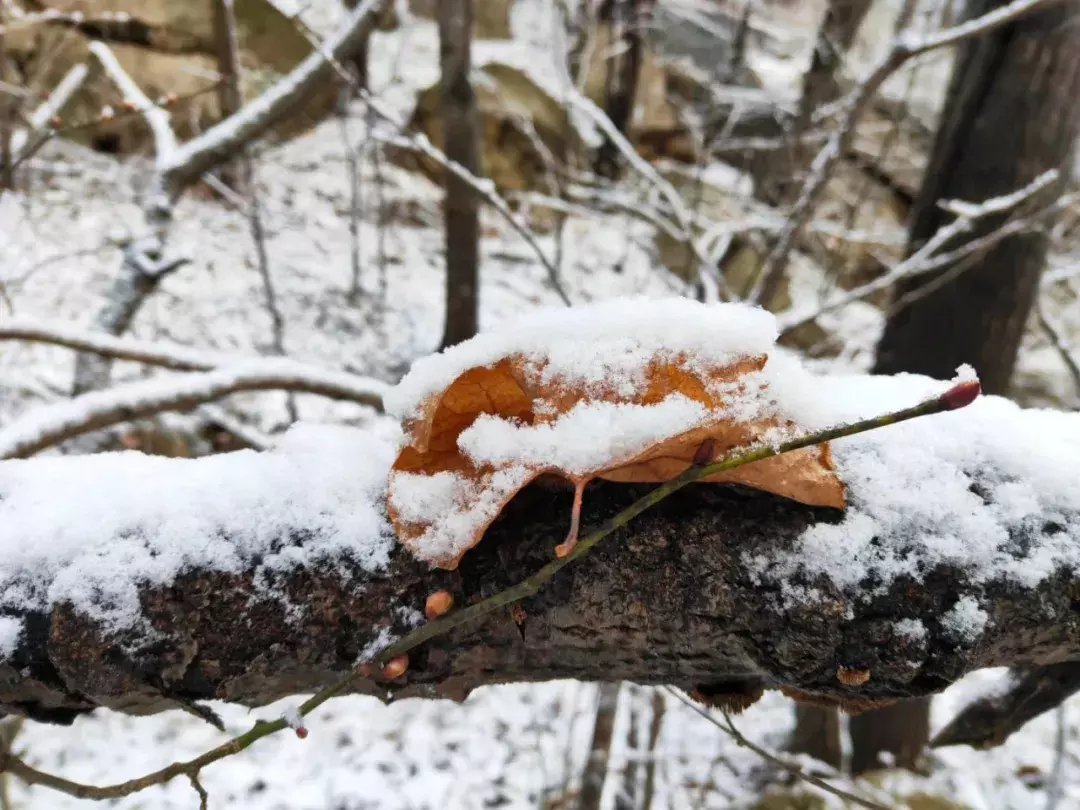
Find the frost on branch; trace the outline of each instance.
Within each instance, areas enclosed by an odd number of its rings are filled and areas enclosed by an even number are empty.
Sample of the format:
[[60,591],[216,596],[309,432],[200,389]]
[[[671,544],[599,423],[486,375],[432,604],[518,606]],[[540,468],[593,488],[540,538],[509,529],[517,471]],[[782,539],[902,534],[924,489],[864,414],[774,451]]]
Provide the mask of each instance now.
[[[544,474],[554,474],[574,484],[576,495],[569,536],[559,551],[566,554],[575,542],[582,487],[594,478],[629,483],[664,482],[682,473],[692,464],[703,464],[755,443],[779,441],[803,431],[780,392],[791,389],[789,376],[804,373],[790,361],[771,358],[776,327],[771,315],[757,308],[727,304],[707,305],[684,299],[661,301],[629,300],[527,316],[506,331],[487,333],[419,362],[386,401],[405,420],[410,442],[398,456],[389,479],[389,515],[400,539],[420,558],[444,568],[455,568],[463,554],[480,540],[489,524],[520,489]],[[844,488],[834,472],[827,444],[759,462],[706,479],[714,483],[738,483],[812,505],[844,507]]]

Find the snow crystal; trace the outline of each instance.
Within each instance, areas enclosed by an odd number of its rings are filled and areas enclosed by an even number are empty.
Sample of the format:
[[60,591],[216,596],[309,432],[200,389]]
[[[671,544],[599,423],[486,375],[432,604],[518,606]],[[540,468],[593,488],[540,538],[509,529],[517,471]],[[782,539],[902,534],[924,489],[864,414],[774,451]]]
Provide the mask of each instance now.
[[942,626],[954,637],[960,642],[971,643],[977,640],[984,630],[989,619],[988,613],[980,607],[978,600],[971,596],[963,596],[955,603],[952,609],[942,616],[941,621]]
[[903,619],[893,623],[893,628],[896,635],[902,638],[913,641],[919,641],[924,639],[928,633],[927,629],[921,620],[917,619]]
[[489,366],[516,353],[543,365],[542,375],[545,382],[560,379],[584,389],[601,385],[628,394],[638,389],[651,360],[687,358],[686,363],[714,367],[771,351],[776,335],[775,318],[764,310],[740,304],[703,304],[686,298],[664,299],[624,298],[581,307],[539,310],[519,318],[512,328],[484,333],[440,353],[417,360],[403,380],[384,397],[387,411],[403,419],[414,417],[426,399],[449,386],[459,376],[470,368]]
[[388,627],[379,628],[377,635],[368,642],[360,651],[357,658],[357,663],[368,663],[374,660],[377,655],[384,649],[398,639]]
[[[0,462],[0,610],[44,610],[55,603],[68,602],[115,631],[136,625],[139,619],[138,587],[171,582],[185,570],[245,571],[258,561],[258,571],[280,570],[346,557],[369,571],[379,570],[387,561],[394,541],[381,508],[386,476],[395,453],[397,429],[371,432],[341,427],[298,425],[287,432],[274,450],[262,454],[244,451],[195,460],[154,457],[129,452],[80,457],[49,458]],[[296,533],[303,532],[304,545],[296,545]]]
[[22,620],[8,616],[0,616],[0,656],[7,658],[11,656],[14,652],[22,635],[24,629]]

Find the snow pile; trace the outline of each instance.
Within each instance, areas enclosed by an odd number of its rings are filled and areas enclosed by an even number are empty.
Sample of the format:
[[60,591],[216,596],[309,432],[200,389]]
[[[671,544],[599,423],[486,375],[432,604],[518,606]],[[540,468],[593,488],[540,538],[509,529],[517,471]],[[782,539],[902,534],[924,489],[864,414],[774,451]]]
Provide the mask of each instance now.
[[716,368],[746,357],[768,354],[777,336],[775,320],[766,310],[739,304],[704,304],[685,298],[654,299],[624,298],[572,309],[543,309],[521,317],[505,330],[487,332],[437,354],[417,360],[402,381],[384,399],[388,412],[403,419],[413,418],[428,398],[442,390],[469,368],[490,366],[509,355],[521,355],[539,365],[540,380],[548,385],[556,382],[582,390],[604,388],[628,397],[642,387],[650,362],[679,361],[691,372],[699,369]]
[[585,474],[603,467],[615,459],[630,458],[659,441],[692,429],[717,417],[703,404],[680,394],[673,394],[653,405],[597,401],[580,402],[553,422],[533,425],[521,425],[487,414],[482,415],[458,437],[459,448],[477,465],[503,466],[516,463],[533,468],[556,468],[572,474]]
[[[747,552],[747,561],[762,579],[781,582],[823,576],[845,590],[868,597],[882,592],[899,577],[918,579],[939,565],[954,567],[975,583],[1004,578],[1031,588],[1059,569],[1080,567],[1080,477],[1076,461],[1080,456],[1080,423],[1075,414],[1046,410],[1025,410],[999,397],[983,397],[964,409],[922,418],[833,442],[832,449],[839,474],[848,487],[849,506],[839,524],[817,524],[805,532],[782,558]],[[817,400],[802,399],[802,414],[809,427],[850,421],[904,407],[942,393],[944,384],[922,376],[900,375],[895,377],[835,376],[819,380]],[[797,600],[813,593],[789,587],[788,599]],[[976,621],[966,623],[974,633]]]
[[[286,433],[275,450],[260,454],[244,451],[197,460],[171,459],[127,453],[0,462],[0,612],[20,614],[66,601],[113,631],[131,627],[139,621],[138,587],[172,582],[187,570],[230,572],[283,570],[298,566],[348,561],[375,572],[385,564],[394,542],[383,513],[382,499],[387,472],[396,450],[395,434],[388,430],[368,432],[338,427],[298,425]],[[10,651],[19,635],[10,618],[2,628],[0,651]]]

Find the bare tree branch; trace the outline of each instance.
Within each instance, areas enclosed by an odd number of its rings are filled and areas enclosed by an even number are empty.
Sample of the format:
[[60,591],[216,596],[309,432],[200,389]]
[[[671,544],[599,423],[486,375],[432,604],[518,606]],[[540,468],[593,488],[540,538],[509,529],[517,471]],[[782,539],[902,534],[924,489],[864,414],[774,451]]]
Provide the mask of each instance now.
[[383,11],[388,0],[366,0],[352,11],[337,32],[291,72],[247,104],[236,114],[227,118],[181,146],[161,167],[164,190],[173,198],[202,175],[237,154],[245,146],[260,137],[304,102],[313,90],[327,80],[335,71],[334,64],[346,60],[362,48]]
[[1080,661],[1067,661],[1060,663],[1009,672],[1007,685],[1003,688],[999,687],[971,702],[937,734],[931,742],[935,748],[961,744],[979,748],[990,748],[1003,744],[1010,735],[1032,719],[1057,706],[1080,690]]
[[911,59],[937,49],[956,44],[966,39],[984,35],[1025,16],[1063,0],[1015,0],[1008,4],[964,23],[920,39],[910,34],[897,37],[886,55],[847,99],[840,125],[814,159],[804,186],[790,213],[787,225],[763,263],[759,284],[750,299],[760,304],[771,301],[786,271],[789,258],[827,184],[835,166],[849,149],[857,124],[877,91],[892,74]]
[[276,390],[304,392],[350,401],[381,409],[382,396],[387,386],[380,382],[340,372],[326,372],[286,360],[267,359],[207,372],[169,376],[119,385],[107,390],[91,392],[32,411],[0,429],[0,458],[23,458],[77,436],[124,422],[148,417],[167,410],[187,410],[238,392]]
[[118,88],[126,102],[142,114],[150,128],[154,138],[156,162],[159,168],[166,166],[177,148],[177,139],[171,124],[168,112],[151,101],[120,64],[112,51],[104,42],[94,41],[89,44],[89,49]]

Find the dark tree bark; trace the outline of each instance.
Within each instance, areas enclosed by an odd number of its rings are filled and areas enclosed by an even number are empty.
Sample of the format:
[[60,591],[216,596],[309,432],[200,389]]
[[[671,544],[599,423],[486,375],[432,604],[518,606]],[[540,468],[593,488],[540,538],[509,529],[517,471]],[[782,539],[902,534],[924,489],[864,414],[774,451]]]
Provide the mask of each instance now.
[[989,748],[1002,744],[1014,732],[1030,720],[1057,706],[1080,690],[1080,662],[1068,661],[1059,664],[1029,669],[1015,669],[1010,672],[1008,689],[997,690],[970,703],[934,737],[931,744],[935,747],[964,744],[979,748]]
[[[908,249],[913,252],[949,220],[937,202],[953,198],[977,201],[1017,189],[1051,168],[1067,173],[1080,125],[1080,26],[1080,2],[1069,0],[962,46],[958,54],[934,148],[912,215]],[[951,280],[941,281],[954,267],[898,286],[898,297],[921,296],[891,315],[878,348],[875,372],[884,373],[909,372],[948,377],[962,362],[974,365],[987,393],[1006,394],[1045,261],[1047,242],[1043,233],[1032,233],[1009,238],[979,258],[977,265]],[[902,767],[914,767],[929,735],[929,701],[924,699],[852,719],[853,771],[877,767],[880,752],[889,752]],[[1000,0],[970,0],[965,13],[970,19],[1005,3]],[[1002,218],[985,218],[965,239],[977,238],[1001,225]]]
[[[524,620],[504,611],[432,641],[410,653],[409,673],[395,686],[398,695],[460,698],[484,683],[572,678],[696,687],[716,701],[731,693],[739,703],[762,687],[787,687],[859,708],[878,700],[926,695],[942,689],[969,671],[987,666],[1028,665],[1080,657],[1080,607],[1074,598],[1080,579],[1066,567],[1031,588],[1007,580],[971,581],[965,560],[950,566],[928,558],[923,580],[900,579],[881,593],[867,594],[858,585],[843,591],[826,578],[791,578],[788,584],[819,588],[818,601],[784,606],[780,583],[761,582],[747,568],[747,548],[764,555],[787,554],[796,538],[812,525],[839,520],[839,514],[756,493],[703,484],[666,499],[559,574],[541,592],[523,602]],[[133,713],[150,713],[213,698],[254,705],[324,686],[349,671],[383,629],[402,634],[408,617],[434,590],[450,589],[461,606],[521,580],[551,559],[552,547],[563,538],[573,495],[533,485],[514,500],[456,572],[432,571],[398,546],[386,570],[371,574],[348,561],[256,579],[254,570],[227,573],[192,570],[171,584],[140,589],[144,625],[115,636],[67,604],[27,616],[16,650],[0,664],[0,709],[62,723],[99,705]],[[962,597],[977,598],[989,616],[977,644],[961,644],[939,618]],[[650,488],[601,483],[590,487],[585,498],[587,526],[610,516]],[[898,642],[891,629],[896,621],[920,616],[928,632],[919,642]],[[867,668],[872,675],[861,687],[842,684],[836,667],[850,663]],[[319,542],[318,531],[338,532],[336,527],[295,526],[295,543]],[[1054,517],[1070,531],[1080,524],[1080,503],[1074,512]],[[385,694],[385,685],[362,681],[357,691]]]
[[[978,201],[1020,188],[1048,170],[1057,169],[1067,178],[1080,123],[1080,1],[1068,0],[964,45],[959,52],[934,149],[912,214],[910,244],[914,250],[951,218],[936,206],[942,198]],[[898,297],[920,296],[891,316],[879,346],[875,370],[882,373],[908,371],[948,377],[961,362],[975,366],[986,392],[1007,394],[1024,328],[1035,297],[1047,250],[1047,238],[1041,231],[1010,237],[982,255],[969,270],[945,281],[952,267],[899,286]],[[986,217],[964,240],[974,239],[1000,226],[1002,218]],[[966,15],[972,17],[1004,3],[1000,0],[971,0]],[[1048,193],[1060,191],[1060,183]]]
[[803,78],[803,87],[799,107],[799,117],[805,127],[814,111],[839,98],[842,92],[839,74],[846,53],[850,48],[861,24],[871,5],[871,0],[829,0],[822,23],[818,31],[809,67]]
[[[621,40],[619,53],[610,57],[605,74],[606,80],[604,110],[618,131],[624,135],[629,132],[643,57],[644,34],[655,0],[602,0],[598,14],[599,24],[609,26],[613,32],[617,31]],[[605,136],[594,161],[594,169],[601,177],[614,178],[618,176],[620,152],[615,143]]]
[[[473,0],[443,0],[438,3],[437,16],[440,46],[441,88],[441,109],[444,141],[443,148],[448,158],[460,164],[475,175],[479,173],[479,116],[474,91],[470,82]],[[447,347],[472,337],[478,331],[479,261],[479,196],[469,184],[451,172],[444,172],[445,201],[444,207],[446,258],[446,317],[442,346]]]
[[[14,133],[15,117],[18,107],[17,97],[7,90],[0,90],[0,191],[14,187],[14,157],[12,153],[12,142]],[[4,25],[6,21],[4,8],[0,7],[0,81],[11,84],[13,77],[5,41]]]

